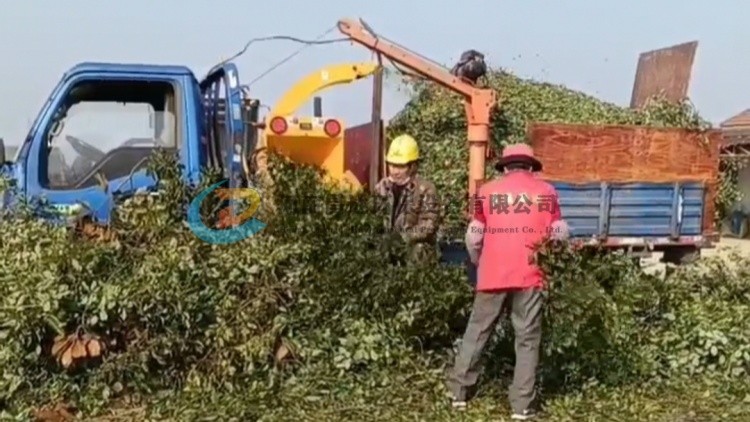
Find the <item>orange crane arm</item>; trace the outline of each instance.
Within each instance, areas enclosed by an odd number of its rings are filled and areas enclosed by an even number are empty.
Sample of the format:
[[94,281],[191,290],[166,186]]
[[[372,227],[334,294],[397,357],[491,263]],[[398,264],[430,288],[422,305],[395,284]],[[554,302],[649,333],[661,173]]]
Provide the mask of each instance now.
[[354,41],[378,53],[392,61],[446,88],[463,96],[468,125],[467,135],[470,150],[469,163],[469,194],[472,198],[476,191],[477,183],[484,180],[485,158],[487,154],[487,144],[490,138],[490,114],[496,103],[496,95],[493,89],[480,89],[466,81],[452,74],[445,69],[394,43],[380,38],[368,30],[363,23],[357,22],[351,19],[343,19],[338,22],[339,31]]

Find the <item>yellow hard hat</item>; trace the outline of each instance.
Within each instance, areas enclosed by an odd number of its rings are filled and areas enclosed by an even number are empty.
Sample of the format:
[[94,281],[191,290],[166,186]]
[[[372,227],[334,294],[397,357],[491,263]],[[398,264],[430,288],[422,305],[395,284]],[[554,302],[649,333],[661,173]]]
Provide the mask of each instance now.
[[419,159],[419,149],[417,143],[414,138],[408,135],[400,135],[393,140],[390,144],[386,158],[386,162],[392,164],[401,164],[401,165],[410,163]]

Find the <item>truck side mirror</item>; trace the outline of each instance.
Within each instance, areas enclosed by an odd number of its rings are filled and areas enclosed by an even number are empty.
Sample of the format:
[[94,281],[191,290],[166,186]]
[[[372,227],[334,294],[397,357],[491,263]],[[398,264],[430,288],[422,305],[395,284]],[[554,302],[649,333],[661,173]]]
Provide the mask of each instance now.
[[4,164],[6,162],[6,158],[5,147],[3,138],[0,138],[0,165]]

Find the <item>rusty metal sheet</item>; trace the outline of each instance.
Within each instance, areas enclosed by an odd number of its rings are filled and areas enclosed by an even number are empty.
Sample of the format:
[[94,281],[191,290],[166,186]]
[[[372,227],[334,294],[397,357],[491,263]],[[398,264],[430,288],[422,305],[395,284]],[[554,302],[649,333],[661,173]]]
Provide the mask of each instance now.
[[750,109],[746,109],[739,113],[722,122],[719,126],[722,131],[723,139],[725,147],[731,147],[740,145],[745,146],[750,145]]
[[372,122],[356,126],[347,128],[344,133],[344,170],[351,171],[361,184],[369,186],[371,161],[373,143],[372,139],[374,131]]
[[646,52],[640,54],[631,100],[631,108],[641,108],[650,97],[663,93],[668,101],[677,103],[686,98],[688,91],[698,40]]
[[750,109],[746,109],[739,113],[720,123],[720,127],[723,129],[731,129],[740,128],[745,129],[750,127]]

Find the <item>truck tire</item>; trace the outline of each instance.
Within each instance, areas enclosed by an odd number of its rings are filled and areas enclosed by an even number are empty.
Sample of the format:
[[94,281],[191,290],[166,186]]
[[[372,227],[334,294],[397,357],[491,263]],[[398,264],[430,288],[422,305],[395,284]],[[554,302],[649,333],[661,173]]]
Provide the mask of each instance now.
[[[696,261],[700,256],[700,249],[694,246],[682,246],[678,247],[675,247],[668,249],[663,252],[663,257],[661,261],[668,264],[673,264],[676,266],[688,265]],[[665,272],[665,275],[669,276],[674,270],[668,266]]]
[[749,222],[747,217],[743,217],[739,224],[738,234],[738,238],[741,239],[747,239],[750,234],[750,222]]
[[689,264],[696,261],[700,256],[700,249],[694,246],[682,246],[670,248],[664,251],[662,261],[666,263],[671,263],[677,265],[682,265]]
[[736,211],[731,214],[729,219],[730,233],[740,239],[744,239],[748,237],[748,215],[747,215],[741,211]]

